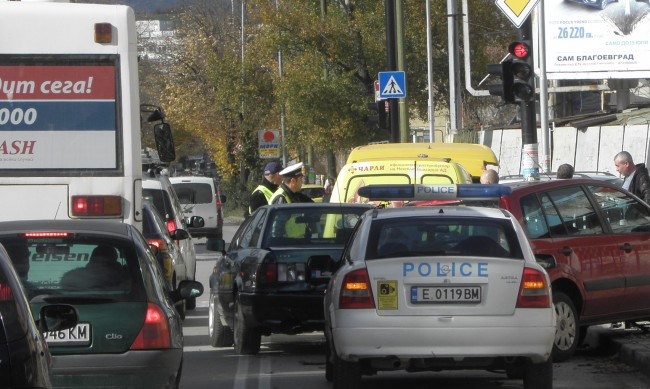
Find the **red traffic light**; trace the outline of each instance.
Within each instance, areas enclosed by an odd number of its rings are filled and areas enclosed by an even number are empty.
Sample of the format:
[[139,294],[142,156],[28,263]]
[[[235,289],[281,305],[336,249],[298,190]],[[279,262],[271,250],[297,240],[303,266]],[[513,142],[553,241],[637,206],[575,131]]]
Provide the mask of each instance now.
[[524,42],[514,42],[510,44],[509,49],[509,53],[511,54],[518,59],[522,60],[526,59],[529,55],[530,51],[530,48],[528,44]]

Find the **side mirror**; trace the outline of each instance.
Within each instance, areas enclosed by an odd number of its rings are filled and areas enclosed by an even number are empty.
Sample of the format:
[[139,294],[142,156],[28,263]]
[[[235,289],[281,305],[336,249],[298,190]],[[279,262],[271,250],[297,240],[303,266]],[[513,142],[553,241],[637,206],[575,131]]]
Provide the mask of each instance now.
[[42,307],[39,313],[38,326],[40,331],[44,332],[64,330],[72,328],[78,324],[79,320],[78,311],[72,305],[62,304],[57,304],[53,305],[47,305]]
[[190,220],[189,221],[189,226],[196,228],[199,228],[204,227],[205,223],[204,218],[200,216],[192,216]]
[[174,240],[184,240],[189,238],[190,237],[189,233],[185,230],[181,229],[176,229],[172,235],[171,233],[171,238]]
[[225,240],[221,239],[212,238],[208,238],[206,244],[206,250],[211,251],[225,252]]
[[162,123],[154,125],[154,136],[160,161],[163,162],[171,162],[175,160],[175,148],[172,134],[171,127],[168,123]]
[[202,295],[204,291],[204,288],[201,282],[190,280],[184,280],[179,283],[178,288],[171,293],[172,300],[175,302],[185,299],[198,297]]

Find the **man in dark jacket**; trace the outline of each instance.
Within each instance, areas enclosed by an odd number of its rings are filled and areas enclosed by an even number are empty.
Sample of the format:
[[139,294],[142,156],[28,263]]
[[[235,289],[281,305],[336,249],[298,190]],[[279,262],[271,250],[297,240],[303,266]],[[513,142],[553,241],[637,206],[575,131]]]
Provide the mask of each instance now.
[[278,162],[269,162],[264,168],[262,183],[252,192],[249,204],[248,215],[252,214],[257,208],[270,203],[270,198],[277,189],[282,181],[282,176],[279,174],[283,169],[282,165]]
[[280,174],[282,177],[282,183],[270,199],[269,204],[307,203],[313,201],[310,197],[300,192],[303,181],[303,172],[302,174],[303,163],[301,162],[290,166],[281,171]]
[[616,169],[625,179],[623,184],[623,188],[628,190],[649,204],[650,204],[650,177],[645,164],[641,163],[635,165],[632,157],[630,153],[626,151],[622,151],[615,155],[614,161]]

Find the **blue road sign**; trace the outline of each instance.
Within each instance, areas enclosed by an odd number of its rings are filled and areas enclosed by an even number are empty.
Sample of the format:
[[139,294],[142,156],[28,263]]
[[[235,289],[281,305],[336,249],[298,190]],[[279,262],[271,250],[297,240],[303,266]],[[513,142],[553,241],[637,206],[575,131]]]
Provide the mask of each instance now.
[[405,78],[405,72],[401,71],[395,71],[391,72],[378,72],[379,82],[379,95],[380,99],[401,98],[406,97]]

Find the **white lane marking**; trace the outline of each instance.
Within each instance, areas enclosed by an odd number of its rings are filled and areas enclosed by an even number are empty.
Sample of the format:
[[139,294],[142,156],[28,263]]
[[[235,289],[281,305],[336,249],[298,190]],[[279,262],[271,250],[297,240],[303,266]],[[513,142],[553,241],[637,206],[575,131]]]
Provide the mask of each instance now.
[[247,356],[239,356],[237,363],[237,368],[234,382],[233,389],[246,389],[246,378],[248,374],[248,367],[250,358]]

